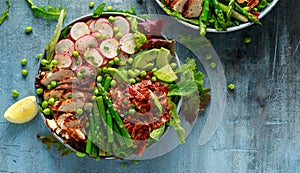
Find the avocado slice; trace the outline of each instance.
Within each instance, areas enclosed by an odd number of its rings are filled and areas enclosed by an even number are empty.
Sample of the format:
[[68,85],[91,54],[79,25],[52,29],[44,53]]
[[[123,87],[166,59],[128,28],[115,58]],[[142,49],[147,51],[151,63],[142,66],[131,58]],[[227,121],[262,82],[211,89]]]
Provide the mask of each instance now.
[[133,63],[132,68],[135,69],[141,69],[145,66],[150,63],[152,63],[156,60],[157,56],[160,51],[160,49],[150,49],[152,50],[148,50],[141,53],[136,56]]
[[159,69],[167,65],[168,63],[169,65],[169,61],[170,51],[167,49],[162,47],[158,53],[156,60],[156,67]]
[[179,78],[177,76],[170,65],[168,64],[158,70],[154,72],[154,74],[159,80],[170,83],[175,81]]

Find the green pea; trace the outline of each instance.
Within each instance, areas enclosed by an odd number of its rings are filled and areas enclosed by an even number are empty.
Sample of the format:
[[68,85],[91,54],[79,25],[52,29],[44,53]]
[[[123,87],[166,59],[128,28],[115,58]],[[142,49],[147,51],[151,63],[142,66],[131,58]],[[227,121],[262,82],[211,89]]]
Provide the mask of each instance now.
[[134,111],[136,110],[132,108],[130,109],[129,109],[128,113],[132,115],[134,115],[136,111]]
[[51,63],[53,66],[57,66],[58,65],[58,61],[56,60],[52,60]]
[[54,105],[55,104],[55,100],[52,96],[50,99],[49,97],[48,104],[50,105]]
[[119,32],[114,36],[118,39],[121,39],[122,35],[122,34],[123,33]]
[[112,11],[113,9],[113,7],[112,6],[108,6],[107,9],[108,11]]
[[131,161],[134,163],[132,164],[136,164],[134,165],[138,164],[138,162],[140,161],[136,160]]
[[152,69],[152,72],[154,72],[158,70],[156,67]]
[[96,89],[94,91],[94,95],[97,96],[98,96],[100,92],[98,91],[100,90]]
[[98,68],[97,71],[98,74],[101,74],[102,72],[102,68]]
[[93,100],[91,101],[96,101],[96,97],[97,98],[94,94],[91,99]]
[[113,30],[113,31],[115,34],[119,32],[119,28],[118,27],[114,27]]
[[48,102],[47,101],[43,101],[41,105],[43,109],[44,108],[47,108],[48,106]]
[[111,86],[114,88],[115,88],[117,84],[116,80],[112,80],[111,82]]
[[89,4],[89,8],[93,8],[94,6],[94,2],[92,0]]
[[77,51],[73,51],[72,54],[72,56],[76,58],[79,57],[79,53]]
[[216,69],[216,63],[215,62],[211,62],[210,65],[210,67],[214,69],[215,67]]
[[231,83],[231,84],[228,85],[228,87],[231,91],[232,90],[235,88],[235,85]]
[[121,164],[122,168],[126,168],[127,166],[128,165],[124,162]]
[[107,73],[108,72],[108,68],[107,67],[103,67],[102,69],[103,73]]
[[41,60],[41,65],[46,66],[48,64],[48,60],[44,59]]
[[244,40],[245,43],[247,44],[251,42],[251,38],[249,37],[245,37]]
[[107,37],[107,35],[106,34],[102,34],[101,37],[102,39],[106,39]]
[[55,81],[51,81],[50,84],[52,88],[56,87],[57,86],[57,82]]
[[38,60],[42,57],[43,54],[39,53],[37,56]]
[[110,16],[108,19],[109,22],[112,23],[116,20],[115,19],[114,16]]
[[37,94],[39,95],[43,93],[43,88],[37,88],[36,91]]
[[146,71],[142,71],[138,74],[142,77],[144,77],[148,74],[147,73]]
[[97,76],[96,80],[98,83],[102,82],[102,78],[103,80],[102,76]]
[[29,75],[28,74],[28,70],[24,69],[22,71],[22,75],[25,76]]
[[28,59],[24,58],[21,60],[21,63],[24,67],[27,63],[27,60]]
[[82,78],[83,76],[84,75],[80,72],[77,72],[77,76],[78,78]]
[[48,86],[47,84],[47,89],[50,90],[52,89],[52,87],[50,83]]
[[95,36],[96,39],[100,39],[101,38],[101,34],[100,33],[96,33]]
[[129,58],[127,61],[128,64],[133,64],[133,60],[134,62],[133,58]]
[[31,32],[32,32],[32,27],[31,26],[27,26],[25,29],[25,33],[27,33],[27,34]]
[[120,58],[116,57],[113,59],[113,60],[115,64],[121,63],[120,62]]
[[43,110],[43,113],[46,115],[50,115],[51,113],[51,109],[49,108],[47,108]]
[[172,69],[176,69],[177,68],[177,64],[175,63],[171,63],[170,65]]
[[76,111],[76,112],[78,115],[82,115],[83,113],[83,109],[82,108],[78,108]]
[[151,79],[153,82],[157,81],[157,79],[154,75]]
[[19,92],[16,90],[12,90],[12,96],[14,97],[18,97],[19,96]]
[[137,81],[133,78],[130,78],[129,81],[131,84],[135,84],[136,82]]
[[112,66],[115,64],[113,60],[111,60],[107,63]]

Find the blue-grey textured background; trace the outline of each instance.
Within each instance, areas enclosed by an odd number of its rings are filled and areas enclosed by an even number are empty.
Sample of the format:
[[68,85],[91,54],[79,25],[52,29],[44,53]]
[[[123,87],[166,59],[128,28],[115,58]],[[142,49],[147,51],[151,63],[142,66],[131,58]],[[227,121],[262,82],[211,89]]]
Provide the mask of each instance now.
[[[37,68],[36,55],[42,52],[45,45],[51,36],[55,26],[55,20],[47,24],[44,19],[34,18],[32,12],[27,6],[25,0],[11,0],[11,6],[9,16],[0,27],[0,152],[0,172],[141,172],[168,172],[173,173],[178,172],[221,173],[232,172],[236,173],[255,172],[278,173],[276,172],[291,173],[300,172],[300,58],[299,54],[300,34],[300,22],[299,17],[300,1],[281,0],[274,9],[262,20],[263,26],[254,25],[240,31],[224,34],[207,34],[207,38],[210,39],[222,61],[228,83],[236,84],[236,89],[228,94],[226,110],[222,121],[217,131],[208,143],[202,146],[197,145],[200,132],[197,124],[185,144],[178,147],[170,153],[156,159],[141,161],[135,166],[131,161],[125,161],[128,168],[122,168],[120,160],[109,161],[105,160],[97,161],[87,158],[77,158],[74,154],[61,158],[54,148],[49,151],[36,139],[36,135],[49,133],[39,116],[27,124],[19,125],[9,124],[3,117],[4,111],[17,100],[29,95],[34,95],[34,78]],[[70,0],[66,1],[50,0],[32,0],[38,5],[62,6],[68,8],[68,12],[65,24],[78,17],[93,12],[88,6],[89,0]],[[128,9],[134,4],[137,14],[150,13],[156,13],[165,14],[153,0],[146,0],[142,3],[138,3],[134,0],[106,0],[104,1],[95,1],[96,5],[105,2],[117,9]],[[19,61],[23,58],[28,58],[28,63],[25,68],[29,70],[29,75],[24,79],[21,74],[22,67]],[[20,96],[15,100],[11,95],[12,88],[20,91]],[[27,36],[24,32],[25,26],[33,26],[33,32]],[[2,11],[7,7],[5,1],[1,0],[0,11]],[[248,35],[253,41],[249,44],[245,44],[244,39]],[[199,117],[198,126],[202,123]]]

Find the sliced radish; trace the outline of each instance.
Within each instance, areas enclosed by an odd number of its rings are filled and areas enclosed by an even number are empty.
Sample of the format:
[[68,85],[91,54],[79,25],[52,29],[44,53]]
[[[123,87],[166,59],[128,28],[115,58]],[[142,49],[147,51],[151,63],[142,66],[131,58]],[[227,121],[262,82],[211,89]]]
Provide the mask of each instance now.
[[107,39],[103,41],[100,45],[100,50],[101,52],[106,58],[111,59],[117,56],[119,52],[119,42],[115,39]]
[[[77,77],[82,78],[95,78],[96,76],[96,71],[92,68],[90,66],[86,66],[85,65],[81,66],[76,69],[76,73]],[[79,72],[80,74],[82,76],[79,76]]]
[[96,21],[91,19],[89,23],[87,23],[91,31],[93,31],[94,26]]
[[130,25],[128,21],[128,20],[123,17],[119,16],[116,16],[114,21],[113,24],[114,27],[118,27],[120,32],[122,33],[122,35],[126,34],[130,32]]
[[66,54],[56,54],[53,59],[58,61],[58,63],[57,67],[60,68],[67,68],[71,66],[72,64],[72,59],[70,55]]
[[99,49],[93,48],[92,49],[88,49],[85,51],[83,56],[86,61],[93,66],[98,67],[102,65],[103,63],[103,59],[104,59],[103,57],[98,50]]
[[[102,24],[100,23],[109,23],[109,21],[105,18],[99,18],[99,19],[95,21],[94,26],[96,25],[97,26]],[[93,28],[92,32],[93,31],[94,32],[98,30],[94,28]]]
[[105,34],[107,38],[112,38],[113,36],[113,30],[110,24],[106,22],[99,22],[97,21],[94,26],[93,29],[94,32],[98,31],[99,33],[104,34]]
[[135,35],[131,33],[127,33],[129,34],[125,34],[120,40],[121,50],[125,52],[125,53],[132,54],[134,53],[137,46],[135,40]]
[[72,55],[72,53],[74,50],[74,42],[72,40],[68,39],[63,39],[61,40],[56,44],[55,51],[56,54],[61,54],[61,53],[65,54]]
[[96,21],[93,19],[88,20],[86,23],[89,27],[91,23]]
[[95,37],[91,35],[85,35],[81,37],[75,42],[75,48],[79,53],[83,53],[87,48],[91,48],[98,47],[98,43]]
[[105,58],[104,57],[103,62],[101,66],[103,66],[107,65],[108,61],[108,60],[109,59]]
[[126,62],[128,60],[129,56],[129,55],[122,51],[121,51],[118,56],[118,58],[121,58],[119,59]]
[[78,67],[82,65],[83,61],[81,56],[77,57],[79,58],[72,57],[72,63],[71,68],[72,70],[76,70]]
[[89,27],[86,23],[82,22],[78,22],[74,24],[71,29],[70,32],[71,37],[75,40],[76,40],[81,37],[87,34],[90,34],[90,30]]

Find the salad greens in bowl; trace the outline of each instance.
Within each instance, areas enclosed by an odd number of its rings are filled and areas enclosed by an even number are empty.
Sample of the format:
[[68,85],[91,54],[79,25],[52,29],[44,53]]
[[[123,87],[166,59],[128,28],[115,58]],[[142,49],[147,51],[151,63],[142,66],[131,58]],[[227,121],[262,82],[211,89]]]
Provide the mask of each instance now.
[[[45,48],[45,55],[40,61],[40,66],[35,83],[41,116],[52,133],[61,143],[76,152],[96,158],[147,159],[157,157],[170,151],[180,144],[184,143],[187,136],[191,131],[197,118],[198,112],[206,110],[211,100],[210,89],[203,86],[205,77],[198,67],[196,59],[192,58],[187,58],[182,62],[176,54],[175,40],[169,40],[161,33],[166,23],[163,19],[156,20],[144,19],[128,14],[113,12],[104,12],[96,16],[90,15],[83,16],[75,20],[63,28],[63,11],[53,36]],[[219,66],[214,72],[223,74]],[[224,112],[221,108],[220,115]]]
[[167,14],[172,16],[176,18],[183,24],[192,28],[200,30],[200,34],[204,35],[208,32],[219,32],[217,33],[236,31],[252,25],[253,23],[261,25],[260,19],[264,17],[276,4],[279,0],[155,0],[160,6]]

